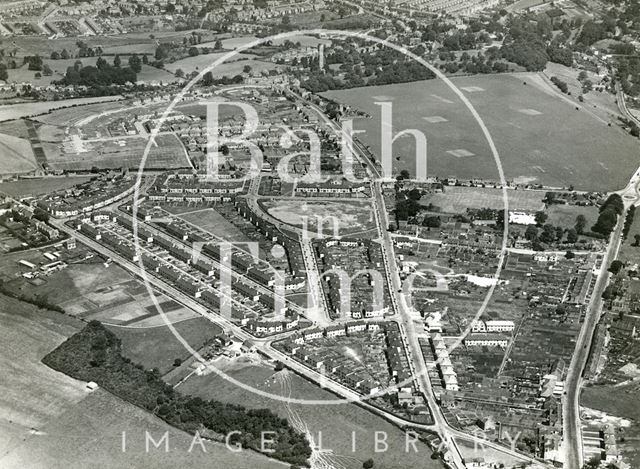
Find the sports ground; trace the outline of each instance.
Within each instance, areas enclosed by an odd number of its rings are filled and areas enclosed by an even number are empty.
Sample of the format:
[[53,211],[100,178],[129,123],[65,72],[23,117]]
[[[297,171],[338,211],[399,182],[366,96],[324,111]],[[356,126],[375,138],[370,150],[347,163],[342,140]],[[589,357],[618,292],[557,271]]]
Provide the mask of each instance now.
[[[506,178],[518,182],[540,183],[548,186],[607,191],[624,188],[639,164],[640,148],[638,140],[628,135],[614,123],[610,126],[589,112],[587,108],[573,105],[562,99],[529,74],[462,77],[451,80],[471,102],[485,123],[495,142]],[[366,130],[358,137],[376,153],[380,155],[380,106],[375,102],[391,102],[393,111],[392,129],[394,134],[408,128],[422,131],[427,138],[427,171],[429,175],[470,179],[499,180],[497,167],[481,128],[459,98],[440,79],[419,82],[327,92],[326,96],[366,112],[373,117],[369,119],[357,119],[353,128]],[[406,169],[413,171],[415,167],[415,139],[411,136],[401,136],[394,144],[394,170]]]

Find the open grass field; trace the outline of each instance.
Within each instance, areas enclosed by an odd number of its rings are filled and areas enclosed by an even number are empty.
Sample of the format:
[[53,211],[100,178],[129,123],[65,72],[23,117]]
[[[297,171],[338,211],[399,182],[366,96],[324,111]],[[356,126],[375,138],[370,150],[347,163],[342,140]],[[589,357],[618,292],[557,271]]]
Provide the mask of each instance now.
[[[421,204],[426,205],[432,203],[446,213],[464,213],[467,208],[478,209],[485,208],[498,209],[504,209],[504,203],[502,189],[468,187],[452,186],[446,186],[444,192],[428,195],[421,199]],[[544,205],[542,201],[544,197],[544,192],[536,191],[512,190],[508,190],[508,200],[509,210],[539,211],[543,209]]]
[[[224,445],[205,441],[206,454],[197,443],[190,453],[189,450],[193,437],[172,427],[141,409],[126,402],[99,388],[73,408],[39,428],[40,433],[32,435],[27,434],[11,450],[0,457],[0,465],[5,469],[76,469],[118,467],[149,469],[182,469],[186,467],[238,469],[257,467],[268,469],[287,469],[289,466],[248,450],[237,453],[230,452]],[[151,442],[148,453],[145,448],[145,431],[158,442],[165,432],[169,432],[169,451],[165,453],[163,444],[156,450]],[[126,446],[123,452],[122,446],[123,432],[125,432]]]
[[[119,96],[105,96],[101,97],[78,98],[61,101],[47,101],[9,105],[0,107],[0,122],[3,121],[44,114],[56,109],[67,108],[74,106],[79,106],[94,103],[98,103],[119,100],[123,98]],[[76,113],[78,108],[74,108]],[[57,123],[61,122],[58,119]]]
[[108,115],[112,113],[124,111],[128,109],[126,103],[118,100],[107,102],[100,102],[81,106],[58,109],[46,115],[39,116],[36,120],[43,123],[58,126],[64,125],[67,126],[74,126],[78,125],[82,126],[87,120],[91,121],[103,115]]
[[91,176],[69,176],[67,177],[59,177],[37,178],[22,179],[14,181],[6,181],[0,183],[0,192],[7,194],[14,197],[25,197],[29,196],[34,197],[44,194],[71,187],[89,180]]
[[147,82],[156,81],[160,82],[161,81],[165,83],[169,82],[173,82],[178,80],[173,73],[163,69],[158,69],[158,68],[142,64],[141,72],[137,74],[137,80]]
[[[26,64],[18,68],[7,70],[8,74],[8,83],[28,83],[34,86],[46,86],[50,85],[52,81],[60,79],[62,76],[54,72],[52,75],[48,76],[42,75],[38,78],[35,77],[36,71],[28,70],[28,66]],[[49,65],[54,71],[54,61],[45,61],[44,63]]]
[[[134,362],[141,364],[147,369],[158,368],[163,375],[173,369],[174,359],[179,358],[184,361],[190,357],[190,353],[179,341],[168,327],[163,325],[149,328],[138,328],[109,326],[108,328],[122,340],[123,355],[129,358]],[[197,350],[208,340],[218,335],[222,332],[221,328],[205,318],[198,317],[174,323],[174,328],[191,347]]]
[[[453,78],[453,82],[472,103],[487,126],[497,147],[506,178],[513,181],[542,183],[549,186],[608,191],[625,187],[630,177],[637,168],[640,149],[638,141],[616,126],[611,127],[588,111],[559,98],[553,93],[526,82],[528,75],[496,75]],[[327,96],[367,112],[374,118],[356,120],[353,127],[367,131],[359,137],[376,154],[380,155],[380,106],[374,103],[388,101],[393,105],[393,130],[418,129],[426,135],[428,143],[428,174],[446,177],[453,175],[465,179],[479,178],[489,180],[498,180],[497,168],[487,143],[478,125],[457,96],[440,80],[327,92]],[[399,138],[394,144],[395,170],[415,171],[415,139],[409,136]]]
[[584,215],[587,220],[586,226],[588,229],[596,223],[599,212],[597,207],[569,205],[552,205],[545,211],[548,215],[547,223],[569,229],[574,227],[576,218],[579,215]]
[[[193,71],[199,71],[211,65],[229,52],[216,52],[208,54],[202,54],[192,57],[187,57],[165,65],[165,69],[174,72],[178,69],[182,69],[185,73],[189,73]],[[238,54],[225,62],[211,71],[214,76],[218,76],[219,73],[218,68],[222,69],[225,65],[233,63],[237,61],[246,62],[256,57],[254,54]]]
[[36,159],[30,143],[28,140],[16,137],[11,135],[0,133],[0,175],[5,174],[14,174],[27,173],[37,169]]
[[[85,384],[53,370],[41,363],[41,359],[70,336],[81,329],[83,324],[79,321],[55,312],[39,309],[34,306],[0,295],[0,372],[2,376],[2,393],[0,393],[0,467],[9,467],[5,462],[5,456],[23,443],[27,439],[38,436],[30,435],[31,429],[41,430],[43,426],[67,412],[77,403],[86,397]],[[21,467],[29,467],[27,463],[23,463]]]
[[[54,169],[71,171],[88,170],[95,166],[102,168],[117,168],[126,167],[130,169],[137,169],[142,161],[142,156],[148,142],[148,138],[137,136],[127,137],[119,139],[95,139],[88,141],[77,142],[76,147],[72,142],[56,143],[43,142],[43,147],[49,166]],[[173,134],[161,134],[156,137],[146,159],[145,167],[161,169],[170,168],[186,168],[191,166],[184,147],[178,137]]]
[[373,213],[370,203],[351,201],[346,202],[316,201],[301,198],[300,200],[267,200],[261,202],[269,214],[282,222],[303,228],[306,222],[307,229],[312,233],[320,234],[321,230],[318,221],[323,220],[322,232],[327,236],[333,236],[336,232],[339,236],[360,235],[375,234],[375,222]]
[[251,239],[237,227],[231,223],[214,209],[208,208],[193,211],[179,215],[181,218],[227,241],[234,242],[247,242]]
[[[147,32],[131,32],[123,34],[113,35],[85,36],[81,39],[90,47],[101,46],[104,54],[124,54],[134,52],[140,53],[145,52],[154,53],[157,45],[156,40],[163,42],[169,42],[173,41],[182,42],[183,37],[189,35],[192,31],[154,31],[152,36]],[[64,47],[74,55],[78,52],[77,37],[63,37],[51,40],[44,36],[17,36],[12,39],[12,43],[19,49],[18,56],[39,54],[47,59],[53,51],[60,52]],[[208,32],[203,31],[206,40],[210,40],[206,37]]]
[[[293,422],[302,422],[308,426],[308,431],[317,446],[321,434],[322,446],[330,463],[330,467],[343,467],[347,469],[361,469],[363,460],[374,458],[376,468],[393,469],[405,469],[409,467],[418,467],[428,469],[442,468],[441,463],[430,459],[431,452],[427,446],[422,444],[416,444],[417,452],[405,452],[405,436],[402,431],[375,415],[353,404],[325,405],[291,405],[252,393],[229,382],[215,374],[211,374],[204,376],[193,376],[177,389],[183,392],[210,398],[214,396],[218,399],[257,408],[266,407]],[[276,375],[270,366],[251,366],[228,372],[233,378],[267,392],[301,399],[326,400],[336,399],[335,396],[287,370]],[[374,435],[375,431],[387,433],[388,452],[374,453]],[[352,451],[352,432],[355,432],[356,448]]]

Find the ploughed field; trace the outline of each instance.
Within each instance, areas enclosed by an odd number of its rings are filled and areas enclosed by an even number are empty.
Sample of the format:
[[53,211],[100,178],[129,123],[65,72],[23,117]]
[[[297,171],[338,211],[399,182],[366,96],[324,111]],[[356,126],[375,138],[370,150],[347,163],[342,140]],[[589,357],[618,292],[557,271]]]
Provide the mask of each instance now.
[[[590,112],[588,100],[582,105],[573,105],[558,96],[534,75],[513,75],[458,77],[451,80],[471,102],[488,128],[497,147],[507,181],[540,183],[549,186],[608,191],[624,188],[639,164],[640,143],[613,123],[609,126]],[[457,95],[441,80],[426,81],[326,92],[324,96],[366,112],[373,118],[356,118],[353,127],[367,132],[358,136],[376,155],[380,155],[381,107],[376,102],[392,102],[392,129],[394,134],[406,129],[421,130],[427,138],[427,175],[468,179],[499,180],[497,167],[487,142],[478,124]],[[405,169],[415,172],[415,139],[409,135],[398,137],[394,144],[394,171]]]

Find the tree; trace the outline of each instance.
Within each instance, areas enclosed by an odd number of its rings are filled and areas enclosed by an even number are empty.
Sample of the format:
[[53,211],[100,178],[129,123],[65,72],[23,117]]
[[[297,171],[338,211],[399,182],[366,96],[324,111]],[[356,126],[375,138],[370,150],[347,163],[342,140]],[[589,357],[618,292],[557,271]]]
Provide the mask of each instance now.
[[149,60],[147,55],[145,54],[142,59],[142,63],[146,65],[146,63],[147,65]]
[[399,181],[406,179],[410,179],[410,174],[408,170],[402,170],[397,178],[398,182]]
[[416,188],[414,188],[407,193],[407,196],[411,199],[416,200],[420,200],[422,196],[422,194],[420,190]]
[[188,51],[189,56],[193,57],[199,55],[199,50],[197,47],[193,46],[194,47],[190,47]]
[[57,60],[60,59],[60,53],[56,51],[53,51],[51,54],[50,58],[53,60]]
[[601,212],[596,223],[591,229],[596,233],[602,234],[603,236],[608,237],[613,230],[617,222],[617,215],[613,208],[608,208]]
[[586,227],[587,220],[585,216],[581,214],[576,217],[575,228],[575,229],[578,234],[582,234],[584,232],[584,228]]
[[436,216],[429,216],[424,218],[423,225],[424,226],[431,228],[437,228],[441,226],[441,222],[440,217]]
[[179,78],[183,78],[184,76],[185,75],[183,70],[179,68],[175,71],[175,76]]
[[542,211],[539,211],[535,213],[535,221],[538,226],[542,226],[546,221],[548,217],[546,213]]
[[608,269],[608,271],[615,275],[619,273],[623,266],[624,265],[622,261],[618,260],[613,260],[615,261],[612,261]]
[[39,207],[34,210],[34,212],[33,216],[38,220],[45,222],[45,223],[49,221],[49,213]]
[[525,231],[525,238],[530,241],[536,241],[538,237],[538,228],[534,225],[528,225],[527,229]]
[[571,251],[567,251],[565,254],[565,258],[567,259],[571,259],[575,258],[575,254]]
[[155,59],[159,61],[160,61],[168,57],[168,46],[165,44],[161,44],[156,48],[155,55]]
[[221,50],[223,46],[222,43],[223,42],[219,39],[217,39],[214,44],[214,50]]
[[105,59],[101,57],[99,57],[96,62],[96,67],[98,70],[102,70],[106,68],[108,64],[107,63]]
[[635,234],[634,237],[634,242],[631,244],[636,247],[639,246],[640,246],[640,234]]
[[8,78],[8,73],[6,65],[0,63],[0,80],[6,81]]
[[572,244],[577,242],[578,238],[577,230],[574,228],[570,228],[567,232],[567,242]]
[[38,55],[34,55],[36,56],[28,56],[24,58],[24,62],[28,64],[28,70],[33,71],[41,71],[42,69],[43,63],[42,58]]
[[545,243],[550,243],[554,241],[555,239],[555,229],[553,225],[549,224],[545,224],[543,227],[542,233],[540,236],[540,240]]
[[209,86],[213,85],[214,81],[214,79],[211,71],[207,71],[209,72],[206,72],[202,79],[202,82],[203,86]]
[[374,467],[374,463],[373,459],[370,458],[363,462],[363,466],[362,464],[363,469],[371,469]]
[[60,58],[65,60],[70,58],[70,56],[69,52],[65,49],[63,49],[60,54]]
[[48,64],[44,64],[42,70],[42,74],[45,76],[51,76],[53,72]]
[[252,69],[251,66],[247,65],[244,65],[243,70],[243,72],[249,74],[247,73],[251,73]]
[[113,66],[116,67],[120,67],[121,65],[121,60],[119,55],[117,54],[116,54],[113,61]]
[[180,358],[176,358],[173,363],[174,368],[175,367],[179,367],[182,363],[182,359]]
[[282,24],[286,26],[290,25],[290,17],[288,15],[284,15],[282,19]]
[[134,55],[130,56],[128,60],[129,69],[130,67],[136,74],[141,72],[142,67],[140,66],[142,65],[141,60],[135,53]]

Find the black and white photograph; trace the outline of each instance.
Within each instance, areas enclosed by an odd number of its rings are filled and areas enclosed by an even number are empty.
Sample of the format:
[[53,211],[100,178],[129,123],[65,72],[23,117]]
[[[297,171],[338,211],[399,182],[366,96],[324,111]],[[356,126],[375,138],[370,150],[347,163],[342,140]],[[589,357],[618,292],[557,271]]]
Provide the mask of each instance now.
[[640,461],[640,225],[633,215],[640,202],[640,0],[0,0],[0,469],[639,469]]

